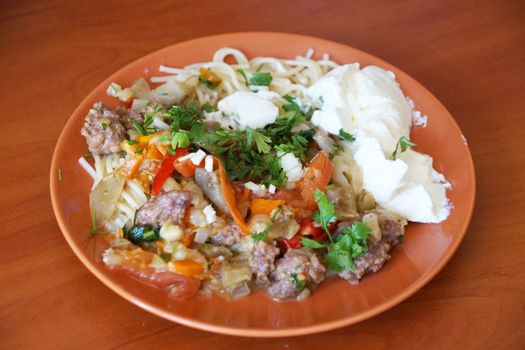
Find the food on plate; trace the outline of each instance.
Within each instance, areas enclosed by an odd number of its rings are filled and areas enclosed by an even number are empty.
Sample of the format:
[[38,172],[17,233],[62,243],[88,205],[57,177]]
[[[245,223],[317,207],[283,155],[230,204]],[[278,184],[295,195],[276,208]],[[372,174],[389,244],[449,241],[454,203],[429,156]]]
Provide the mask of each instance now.
[[108,268],[122,271],[165,290],[171,297],[183,299],[197,295],[219,294],[232,299],[243,297],[259,288],[276,300],[304,300],[326,279],[335,275],[355,285],[365,274],[379,271],[389,258],[392,248],[402,242],[407,222],[436,223],[446,219],[450,211],[445,177],[433,168],[432,158],[413,149],[417,145],[409,139],[413,116],[423,118],[403,93],[392,72],[374,66],[360,67],[358,63],[339,65],[326,56],[314,61],[311,51],[294,59],[257,57],[250,60],[241,52],[232,48],[222,48],[215,53],[212,61],[179,68],[159,67],[166,75],[137,80],[127,88],[115,82],[108,87],[108,94],[115,97],[114,107],[97,101],[87,113],[81,133],[86,139],[90,157],[81,157],[79,163],[95,180],[89,197],[93,227],[91,233],[105,235],[109,246],[101,257]]

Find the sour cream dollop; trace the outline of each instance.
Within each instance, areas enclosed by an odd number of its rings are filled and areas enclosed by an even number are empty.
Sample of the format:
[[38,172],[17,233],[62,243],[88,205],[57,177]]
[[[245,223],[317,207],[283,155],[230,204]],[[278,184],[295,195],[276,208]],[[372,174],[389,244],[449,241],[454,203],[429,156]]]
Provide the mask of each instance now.
[[218,102],[218,110],[233,119],[237,122],[240,130],[244,130],[247,126],[254,129],[263,128],[269,124],[274,123],[279,113],[278,107],[267,98],[252,92],[240,91],[242,92],[236,92],[226,97]]
[[392,160],[391,155],[394,151],[399,140],[403,136],[409,138],[410,132],[412,111],[393,74],[379,67],[369,65],[361,70],[358,64],[350,64],[335,68],[308,89],[307,94],[322,105],[320,110],[315,111],[312,118],[312,123],[332,134],[338,135],[340,128],[352,134],[357,138],[351,145],[354,160],[361,174],[363,188],[373,195],[379,205],[401,215],[411,221],[427,223],[437,223],[447,218],[451,209],[446,194],[446,189],[450,186],[446,181],[444,176],[433,169],[431,157],[409,149]]

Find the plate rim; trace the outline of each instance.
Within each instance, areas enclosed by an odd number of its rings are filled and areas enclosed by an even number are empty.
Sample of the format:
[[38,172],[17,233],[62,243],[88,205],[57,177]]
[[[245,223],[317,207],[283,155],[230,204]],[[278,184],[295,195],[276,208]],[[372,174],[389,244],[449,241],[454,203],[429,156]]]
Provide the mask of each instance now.
[[129,302],[155,315],[176,323],[201,330],[216,333],[236,336],[273,338],[305,335],[329,331],[363,321],[394,307],[415,294],[435,277],[451,259],[464,239],[471,221],[475,204],[476,192],[476,184],[475,169],[470,148],[466,143],[467,158],[466,165],[468,175],[473,181],[469,184],[470,190],[467,206],[468,217],[463,221],[463,225],[458,231],[460,236],[451,246],[430,272],[413,282],[408,288],[392,298],[356,316],[350,315],[336,320],[305,326],[286,327],[281,329],[270,329],[254,327],[247,328],[219,325],[180,316],[137,298],[97,270],[94,263],[84,257],[80,247],[76,245],[70,236],[64,223],[65,219],[59,209],[58,188],[58,152],[63,146],[66,132],[74,121],[73,115],[86,108],[87,101],[91,99],[100,89],[104,89],[110,79],[114,76],[137,65],[151,57],[160,55],[165,51],[169,51],[172,47],[187,44],[194,41],[207,40],[226,41],[234,37],[247,36],[272,36],[277,37],[281,40],[289,40],[298,39],[324,43],[330,46],[339,46],[351,49],[376,60],[386,67],[393,67],[407,77],[417,88],[425,91],[439,107],[446,111],[455,129],[462,135],[462,131],[452,115],[441,102],[426,88],[411,76],[397,67],[372,54],[343,43],[313,36],[281,32],[255,31],[247,32],[232,32],[198,37],[174,43],[137,58],[111,74],[100,83],[81,101],[68,118],[62,129],[54,149],[50,169],[50,195],[54,214],[63,236],[76,256],[89,271],[107,287]]

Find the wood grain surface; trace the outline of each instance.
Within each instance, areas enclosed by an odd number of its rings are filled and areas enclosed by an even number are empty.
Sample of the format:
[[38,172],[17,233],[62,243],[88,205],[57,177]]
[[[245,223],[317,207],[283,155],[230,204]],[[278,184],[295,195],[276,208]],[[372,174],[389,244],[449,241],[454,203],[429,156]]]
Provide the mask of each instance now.
[[[153,349],[160,348],[195,349],[353,349],[525,349],[525,1],[519,1],[242,1],[53,1],[1,0],[0,5],[0,79],[1,133],[0,212],[2,252],[0,256],[0,349]],[[465,240],[446,268],[416,295],[389,311],[364,322],[332,332],[304,337],[270,340],[229,337],[197,331],[160,319],[121,299],[88,272],[70,250],[55,221],[49,196],[49,168],[53,149],[61,129],[76,106],[103,79],[126,64],[154,50],[191,38],[228,31],[288,31],[334,40],[370,52],[401,68],[433,92],[452,113],[466,136],[473,155],[477,176],[477,205]]]

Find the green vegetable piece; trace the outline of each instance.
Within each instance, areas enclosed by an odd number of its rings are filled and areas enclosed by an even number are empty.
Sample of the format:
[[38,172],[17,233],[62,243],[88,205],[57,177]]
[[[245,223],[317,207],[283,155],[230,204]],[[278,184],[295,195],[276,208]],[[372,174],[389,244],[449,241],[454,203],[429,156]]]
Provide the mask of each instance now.
[[253,241],[258,242],[258,241],[262,241],[266,240],[266,239],[268,235],[268,231],[269,231],[268,227],[262,231],[258,233],[252,233],[251,236],[253,240]]
[[404,153],[409,147],[414,147],[418,145],[412,142],[404,136],[401,136],[399,140],[394,151],[391,156],[393,160],[396,158],[398,150],[400,149],[400,153]]
[[190,144],[190,140],[187,132],[181,131],[175,133],[172,139],[171,144],[173,149],[180,148],[188,147]]
[[136,121],[134,121],[132,122],[132,126],[139,134],[144,135],[146,135],[147,134],[145,130],[141,124]]
[[255,72],[250,79],[250,83],[254,85],[263,86],[269,86],[272,80],[272,76],[270,73],[266,72]]
[[160,239],[159,232],[148,225],[143,226],[134,226],[128,230],[126,237],[128,240],[135,244],[145,242],[150,242],[155,241]]
[[355,141],[355,137],[341,128],[339,131],[339,135],[341,138],[342,139],[351,142]]
[[323,192],[318,189],[314,193],[314,197],[316,202],[318,206],[318,211],[314,215],[314,222],[321,226],[328,235],[331,242],[334,242],[328,228],[331,223],[336,220],[335,211],[333,204],[329,202],[328,198]]
[[326,247],[326,245],[322,243],[316,241],[305,237],[302,237],[301,240],[302,245],[308,247],[315,249],[327,248]]

